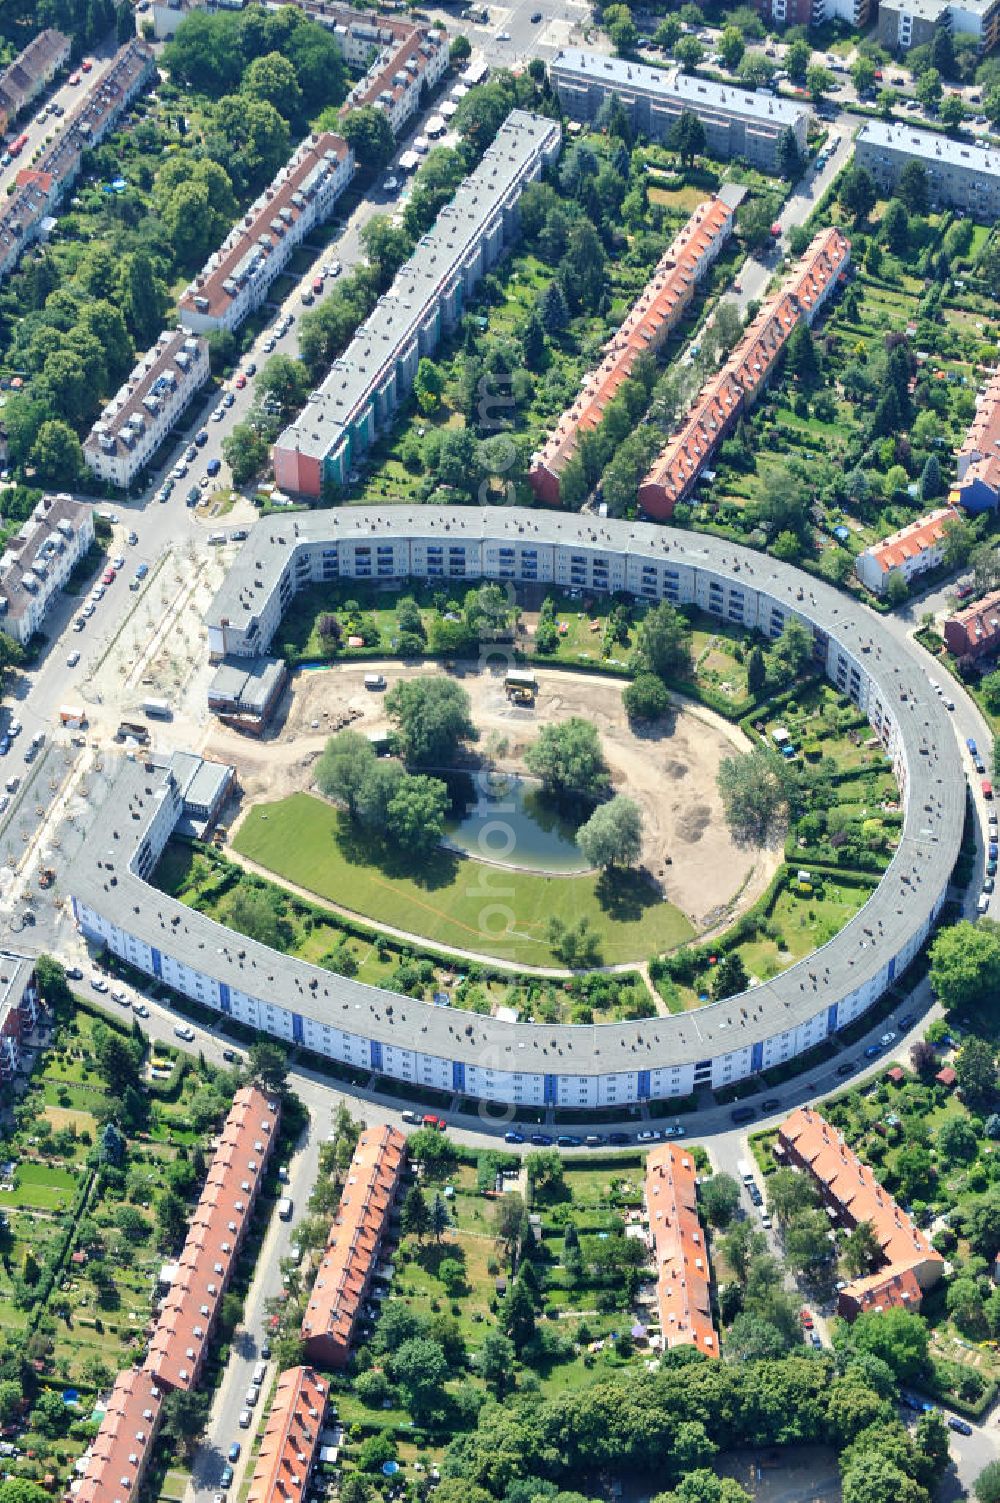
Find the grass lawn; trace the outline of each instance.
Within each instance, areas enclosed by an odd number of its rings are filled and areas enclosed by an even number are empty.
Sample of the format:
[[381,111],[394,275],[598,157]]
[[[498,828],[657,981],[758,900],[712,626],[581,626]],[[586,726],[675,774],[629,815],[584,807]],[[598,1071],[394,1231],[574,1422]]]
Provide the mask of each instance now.
[[599,939],[603,963],[627,961],[674,948],[694,936],[688,919],[647,885],[620,880],[606,897],[599,876],[554,877],[490,867],[441,851],[420,865],[419,878],[403,866],[373,866],[367,854],[344,839],[341,817],[333,807],[303,792],[279,802],[251,809],[234,842],[237,851],[278,875],[369,919],[403,928],[441,945],[478,951],[513,961],[546,964],[552,959],[546,928],[551,916],[573,926],[585,917]]

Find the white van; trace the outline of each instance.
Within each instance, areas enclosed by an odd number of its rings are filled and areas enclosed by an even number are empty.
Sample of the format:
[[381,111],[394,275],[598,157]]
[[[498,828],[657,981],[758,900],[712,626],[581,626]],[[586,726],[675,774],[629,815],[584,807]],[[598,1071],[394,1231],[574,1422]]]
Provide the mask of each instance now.
[[292,1215],[293,1203],[291,1198],[286,1196],[281,1198],[278,1202],[277,1207],[278,1218],[284,1221],[289,1221]]
[[251,1409],[255,1407],[260,1395],[260,1387],[255,1384],[251,1384],[246,1393],[245,1400],[246,1405]]
[[373,691],[378,691],[383,690],[386,686],[386,680],[384,675],[380,673],[369,673],[364,675],[364,686],[366,690]]
[[253,1384],[258,1387],[262,1385],[266,1376],[266,1367],[265,1363],[261,1362],[255,1366],[253,1373]]
[[226,534],[222,532],[212,532],[208,538],[208,543],[213,546],[223,545],[226,541]]
[[984,892],[979,897],[977,905],[977,911],[979,915],[983,915],[988,911],[990,900],[990,895]]

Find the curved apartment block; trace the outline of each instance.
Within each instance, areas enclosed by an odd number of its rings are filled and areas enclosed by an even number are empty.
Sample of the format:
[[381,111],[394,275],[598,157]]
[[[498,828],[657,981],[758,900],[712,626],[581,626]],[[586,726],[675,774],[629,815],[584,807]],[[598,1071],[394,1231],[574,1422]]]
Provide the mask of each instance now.
[[341,579],[510,579],[687,604],[773,637],[795,616],[811,627],[816,659],[832,682],[865,713],[896,771],[906,809],[898,849],[877,891],[837,936],[805,960],[743,994],[686,1014],[604,1025],[537,1025],[474,1015],[373,988],[268,949],[155,890],[147,881],[184,808],[181,791],[168,765],[124,759],[93,775],[86,816],[64,832],[68,888],[82,933],[188,997],[281,1039],[351,1066],[487,1102],[594,1109],[686,1095],[703,1084],[719,1088],[800,1055],[866,1012],[915,956],[940,912],[962,835],[967,784],[950,722],[912,650],[894,641],[874,614],[787,565],[716,538],[647,524],[510,508],[389,507],[379,512],[352,508],[262,519],[237,558],[208,613],[211,655],[255,658],[266,651],[298,587]]

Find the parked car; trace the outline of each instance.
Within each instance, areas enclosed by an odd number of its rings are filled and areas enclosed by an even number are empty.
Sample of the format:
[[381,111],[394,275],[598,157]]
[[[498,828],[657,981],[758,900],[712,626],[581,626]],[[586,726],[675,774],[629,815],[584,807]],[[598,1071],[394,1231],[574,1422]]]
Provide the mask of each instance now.
[[227,1454],[227,1458],[230,1463],[234,1463],[239,1459],[241,1452],[241,1443],[238,1441],[233,1441],[230,1446]]
[[738,1107],[731,1112],[731,1119],[734,1124],[741,1124],[751,1121],[755,1115],[754,1107],[745,1106]]
[[686,1136],[686,1128],[677,1123],[664,1129],[662,1135],[664,1139],[676,1139]]
[[627,1145],[631,1140],[630,1134],[622,1131],[614,1131],[608,1134],[608,1142],[613,1145],[618,1146]]
[[402,1112],[402,1120],[407,1123],[419,1125],[422,1119],[419,1113],[411,1109],[407,1109]]
[[896,1032],[889,1030],[882,1035],[879,1042],[883,1048],[887,1048],[896,1040]]
[[881,1044],[874,1043],[866,1048],[864,1051],[864,1058],[875,1058],[881,1053]]
[[552,1136],[542,1133],[534,1133],[530,1135],[530,1142],[536,1146],[551,1146],[553,1142]]
[[578,1137],[571,1135],[564,1134],[557,1137],[557,1144],[561,1147],[577,1147],[581,1146],[581,1142]]
[[780,1110],[781,1103],[779,1098],[767,1098],[762,1104],[762,1111],[769,1112]]
[[232,1483],[234,1479],[234,1471],[232,1466],[227,1464],[224,1468],[220,1478],[220,1483],[223,1488],[228,1488]]
[[176,1036],[186,1042],[192,1042],[195,1038],[195,1032],[188,1024],[179,1024],[174,1027],[173,1031]]
[[511,1129],[504,1134],[505,1141],[511,1144],[523,1144],[525,1141],[525,1136],[521,1133],[515,1130]]
[[236,1052],[230,1048],[224,1048],[222,1051],[222,1057],[225,1062],[234,1062],[236,1058]]
[[69,654],[66,661],[67,667],[74,668],[79,663],[81,655],[80,650],[75,650]]
[[973,1428],[968,1422],[956,1416],[949,1416],[947,1423],[952,1430],[964,1436],[970,1436],[973,1432]]
[[136,1015],[141,1018],[148,1018],[150,1015],[150,1011],[147,1005],[141,1001],[137,1001],[134,1005],[133,1010]]
[[659,1141],[661,1138],[661,1134],[658,1130],[652,1129],[643,1129],[637,1135],[637,1141],[641,1143]]

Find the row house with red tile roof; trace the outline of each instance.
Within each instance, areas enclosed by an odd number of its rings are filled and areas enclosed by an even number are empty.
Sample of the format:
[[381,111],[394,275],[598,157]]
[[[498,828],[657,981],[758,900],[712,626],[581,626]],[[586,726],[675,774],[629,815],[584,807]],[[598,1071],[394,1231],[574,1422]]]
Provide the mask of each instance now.
[[564,412],[541,450],[533,458],[528,477],[536,497],[550,504],[560,504],[561,474],[577,449],[580,433],[598,427],[606,410],[643,353],[656,354],[683,319],[694,298],[699,282],[718,256],[733,228],[736,209],[744,190],[721,189],[720,194],[700,204],[663,255],[647,285],[607,347],[601,365],[585,377],[582,390],[571,407]]
[[[343,105],[343,111],[369,106],[384,111],[396,137],[429,98],[449,66],[448,34],[408,23],[404,27],[397,21],[371,42],[379,47],[379,52],[365,76],[354,86]],[[355,30],[364,18],[348,11],[341,14],[343,26]],[[378,28],[386,28],[387,17],[378,17]]]
[[234,330],[263,303],[274,280],[284,270],[296,249],[314,228],[325,221],[354,174],[354,154],[342,137],[327,131],[303,141],[257,201],[247,210],[181,297],[179,304],[181,323],[196,334],[216,329]]
[[792,1113],[780,1126],[775,1153],[781,1160],[810,1174],[817,1184],[831,1219],[850,1230],[863,1222],[869,1222],[881,1250],[882,1266],[872,1274],[847,1282],[839,1293],[839,1313],[849,1320],[864,1312],[894,1308],[919,1310],[923,1293],[937,1283],[944,1271],[944,1260],[875,1176],[874,1172],[848,1147],[842,1135],[814,1110],[803,1106]]
[[946,645],[956,657],[977,657],[989,655],[1000,650],[1000,591],[994,591],[946,619],[943,632]]
[[5,131],[10,123],[33,102],[60,69],[68,63],[71,49],[70,39],[58,30],[49,28],[40,32],[0,74],[0,129]]
[[348,1171],[339,1206],[301,1325],[307,1357],[323,1367],[344,1368],[349,1360],[351,1346],[378,1259],[406,1158],[405,1135],[390,1126],[367,1128],[360,1136]]
[[247,1497],[247,1503],[304,1503],[318,1448],[329,1392],[329,1382],[307,1366],[296,1366],[281,1373],[274,1394]]
[[966,511],[973,513],[996,509],[1000,503],[1000,369],[992,375],[977,401],[976,413],[957,453],[957,481],[949,499],[962,505]]
[[721,369],[703,386],[679,431],[669,441],[638,488],[640,510],[658,520],[669,520],[677,504],[687,498],[718,446],[733,428],[742,412],[750,407],[767,384],[795,326],[803,319],[811,325],[837,286],[850,261],[850,243],[836,227],[820,232],[775,295],[766,302],[745,332]]
[[152,1453],[152,1449],[161,1421],[164,1392],[149,1371],[132,1367],[118,1374],[95,1440],[83,1460],[85,1464],[79,1483],[72,1485],[70,1495],[75,1503],[135,1503]]
[[161,1307],[145,1366],[160,1385],[187,1390],[197,1387],[221,1303],[235,1268],[277,1135],[278,1104],[255,1086],[245,1086],[238,1091],[226,1120],[177,1267],[177,1272]]
[[947,506],[935,510],[911,523],[860,553],[855,560],[855,571],[863,585],[877,595],[884,595],[894,574],[898,574],[908,583],[942,562],[949,526],[960,519],[955,507]]
[[118,393],[105,406],[84,443],[83,454],[88,467],[100,479],[126,490],[150,461],[198,391],[209,379],[210,369],[207,339],[196,337],[182,327],[162,332],[156,344],[139,360]]
[[79,173],[83,152],[100,144],[155,73],[153,54],[147,44],[136,39],[125,44],[116,54],[111,66],[97,77],[52,144],[46,148],[34,164],[17,174],[15,190],[0,212],[0,280],[12,270],[28,246],[43,235],[45,223]]
[[646,1160],[645,1199],[657,1278],[657,1304],[663,1348],[692,1344],[709,1357],[719,1357],[719,1340],[713,1321],[711,1303],[711,1272],[705,1234],[697,1206],[697,1173],[691,1151],[672,1144],[666,1144],[651,1151]]

